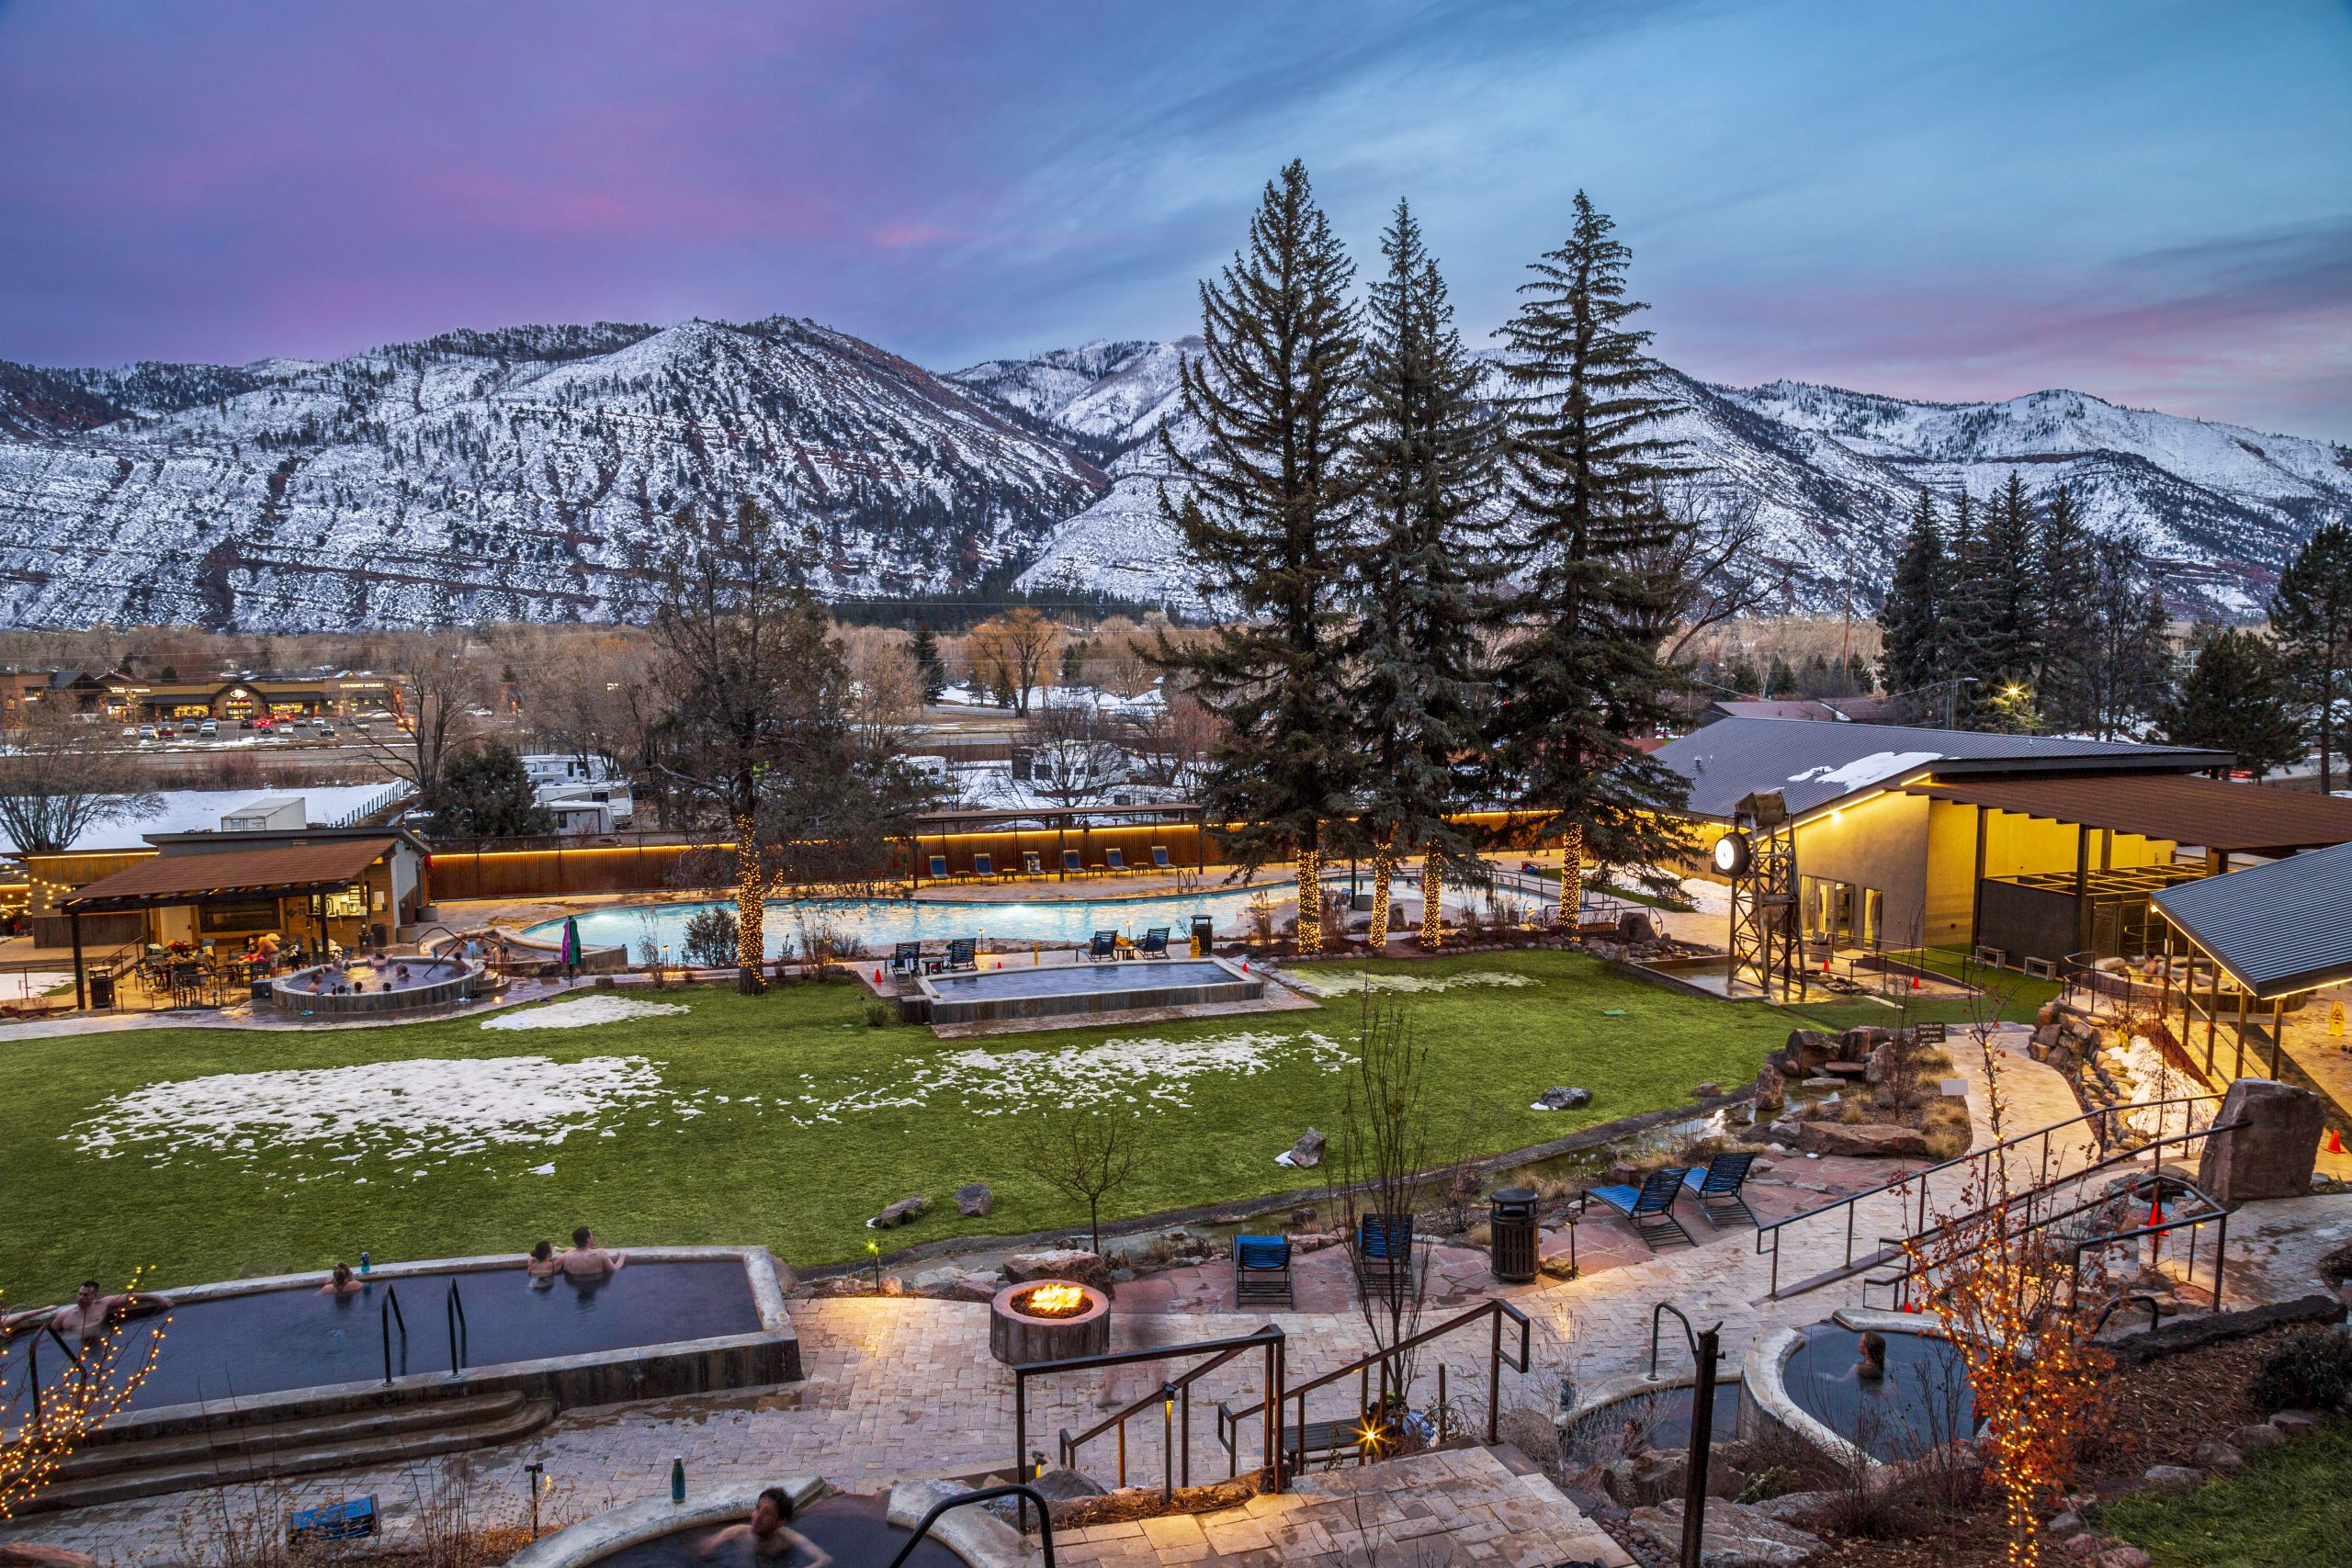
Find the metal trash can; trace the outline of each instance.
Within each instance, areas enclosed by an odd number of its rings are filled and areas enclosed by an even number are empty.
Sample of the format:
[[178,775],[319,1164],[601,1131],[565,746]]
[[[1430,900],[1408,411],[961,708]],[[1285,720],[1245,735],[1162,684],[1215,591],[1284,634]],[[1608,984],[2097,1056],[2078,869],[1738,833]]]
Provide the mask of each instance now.
[[266,977],[251,980],[251,998],[255,1004],[271,1000],[274,997],[274,982]]
[[1211,917],[1204,915],[1193,915],[1191,919],[1190,955],[1196,958],[1211,955],[1213,940],[1213,921]]
[[1490,1195],[1490,1272],[1499,1283],[1527,1283],[1536,1280],[1538,1272],[1538,1229],[1536,1211],[1538,1196],[1532,1190],[1513,1187],[1498,1190]]
[[88,1006],[92,1009],[112,1009],[116,1004],[116,979],[112,975],[96,974],[87,976]]

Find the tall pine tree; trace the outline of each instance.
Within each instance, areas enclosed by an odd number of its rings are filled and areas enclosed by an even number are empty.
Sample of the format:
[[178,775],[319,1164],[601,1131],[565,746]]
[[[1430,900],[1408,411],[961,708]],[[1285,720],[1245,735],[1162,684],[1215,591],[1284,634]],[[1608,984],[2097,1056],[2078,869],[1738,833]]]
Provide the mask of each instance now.
[[2053,490],[2039,528],[2037,556],[2040,579],[2035,607],[2039,619],[2039,662],[2031,680],[2041,710],[2060,728],[2071,730],[2086,727],[2090,719],[2086,660],[2090,641],[2086,634],[2095,613],[2096,545],[2069,488],[2063,481]]
[[2339,522],[2320,525],[2282,573],[2269,609],[2286,673],[2308,717],[2310,732],[2318,748],[2323,790],[2326,790],[2334,759],[2352,709],[2352,526]]
[[2132,738],[2125,732],[2159,710],[2170,690],[2173,670],[2168,608],[2147,561],[2144,545],[2135,534],[2101,536],[2090,542],[2090,590],[2083,620],[2069,632],[2070,701],[2075,705],[2069,721],[2102,740]]
[[[1442,869],[1474,864],[1476,846],[1466,828],[1449,819],[1476,787],[1488,677],[1483,667],[1487,631],[1497,623],[1494,525],[1480,512],[1498,491],[1498,423],[1478,396],[1482,370],[1456,333],[1445,286],[1407,204],[1401,201],[1381,243],[1387,267],[1370,290],[1364,333],[1364,418],[1355,443],[1364,520],[1362,542],[1349,556],[1357,618],[1349,648],[1350,712],[1367,766],[1359,797],[1358,828],[1371,844],[1374,886],[1369,943],[1375,952],[1386,942],[1393,869],[1399,851],[1423,854],[1425,912],[1436,910]],[[1440,927],[1425,917],[1424,931],[1433,939]]]
[[1969,716],[1972,728],[2028,731],[2039,726],[2033,684],[2041,664],[2044,619],[2038,581],[2039,546],[2034,506],[2014,469],[2003,489],[1984,509],[1983,522],[1962,544],[1945,624],[1953,638],[1952,676],[1968,678],[1955,705]]
[[2229,751],[2256,778],[2301,756],[2301,739],[2286,675],[2272,644],[2251,631],[2205,627],[2196,640],[2187,670],[2161,716],[2168,740]]
[[1180,496],[1163,488],[1159,504],[1186,544],[1205,596],[1238,612],[1205,640],[1177,645],[1162,634],[1150,657],[1222,722],[1203,803],[1239,827],[1228,838],[1229,852],[1249,871],[1286,854],[1295,863],[1300,951],[1322,947],[1319,872],[1327,826],[1346,819],[1356,767],[1342,682],[1344,569],[1355,502],[1346,454],[1357,419],[1358,323],[1346,298],[1353,268],[1314,199],[1305,165],[1294,160],[1265,189],[1244,250],[1201,288],[1204,347],[1182,370],[1182,406],[1208,434],[1199,455],[1186,454],[1162,432],[1161,452],[1170,472],[1186,482]]
[[1928,691],[1947,675],[1942,613],[1951,569],[1931,492],[1922,487],[1888,592],[1877,618],[1883,630],[1882,678],[1888,692],[1905,694],[1921,704],[1932,694],[1940,708],[1940,694]]
[[1646,353],[1651,334],[1628,324],[1644,306],[1625,295],[1631,253],[1579,190],[1570,239],[1532,265],[1518,313],[1504,329],[1512,491],[1521,514],[1520,634],[1504,650],[1496,737],[1498,759],[1522,801],[1566,839],[1561,911],[1564,923],[1576,919],[1584,863],[1630,868],[1655,889],[1668,886],[1667,861],[1683,843],[1672,816],[1688,795],[1686,784],[1635,746],[1675,717],[1670,698],[1679,683],[1648,629],[1665,620],[1667,586],[1644,567],[1677,533],[1664,502],[1667,481],[1684,472],[1659,424],[1679,406],[1659,391],[1661,366]]

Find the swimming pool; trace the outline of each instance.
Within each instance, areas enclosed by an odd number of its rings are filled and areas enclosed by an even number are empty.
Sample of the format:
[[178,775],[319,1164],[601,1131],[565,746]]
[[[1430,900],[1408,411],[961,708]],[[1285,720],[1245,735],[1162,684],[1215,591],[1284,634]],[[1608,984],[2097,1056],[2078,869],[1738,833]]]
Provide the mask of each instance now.
[[[772,901],[766,906],[765,956],[781,956],[787,942],[797,942],[798,917],[824,920],[879,955],[899,942],[942,942],[960,937],[982,937],[991,942],[1083,943],[1097,931],[1110,930],[1138,938],[1149,928],[1166,926],[1181,942],[1194,914],[1209,915],[1219,935],[1239,935],[1245,927],[1249,902],[1262,893],[1279,902],[1288,895],[1289,884],[1262,883],[1255,886],[1127,898],[1012,901],[852,899]],[[733,908],[731,902],[705,901],[651,906],[626,906],[582,913],[576,917],[583,943],[591,947],[624,947],[637,959],[648,940],[674,957],[683,951],[687,920],[707,909]],[[560,941],[564,922],[559,918],[532,926],[523,934],[550,943]]]
[[1035,967],[1019,965],[969,976],[924,976],[918,982],[930,1002],[930,1021],[935,1024],[1103,1012],[1257,999],[1263,996],[1263,980],[1214,958],[1196,960],[1127,960]]

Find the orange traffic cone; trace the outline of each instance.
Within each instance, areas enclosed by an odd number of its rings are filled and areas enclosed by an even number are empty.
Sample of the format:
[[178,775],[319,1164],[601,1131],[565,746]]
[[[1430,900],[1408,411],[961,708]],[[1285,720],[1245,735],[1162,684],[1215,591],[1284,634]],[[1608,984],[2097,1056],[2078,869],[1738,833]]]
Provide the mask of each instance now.
[[1922,988],[1921,977],[1916,974],[1911,977],[1910,989],[1917,991]]
[[2333,1155],[2342,1155],[2346,1152],[2339,1131],[2331,1127],[2328,1132],[2324,1152]]
[[2162,1226],[2165,1223],[2165,1218],[2160,1198],[2152,1201],[2147,1224],[2152,1227]]
[[877,987],[882,984],[883,976],[881,969],[877,967],[874,972],[873,982]]

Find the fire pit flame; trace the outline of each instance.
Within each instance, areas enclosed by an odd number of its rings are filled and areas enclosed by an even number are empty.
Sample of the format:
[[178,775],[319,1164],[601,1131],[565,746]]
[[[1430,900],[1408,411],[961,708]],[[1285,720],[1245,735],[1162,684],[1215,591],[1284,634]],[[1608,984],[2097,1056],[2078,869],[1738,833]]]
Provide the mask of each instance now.
[[1085,1291],[1076,1284],[1055,1283],[1041,1285],[1016,1300],[1017,1309],[1027,1315],[1047,1318],[1069,1317],[1083,1312],[1088,1304]]

